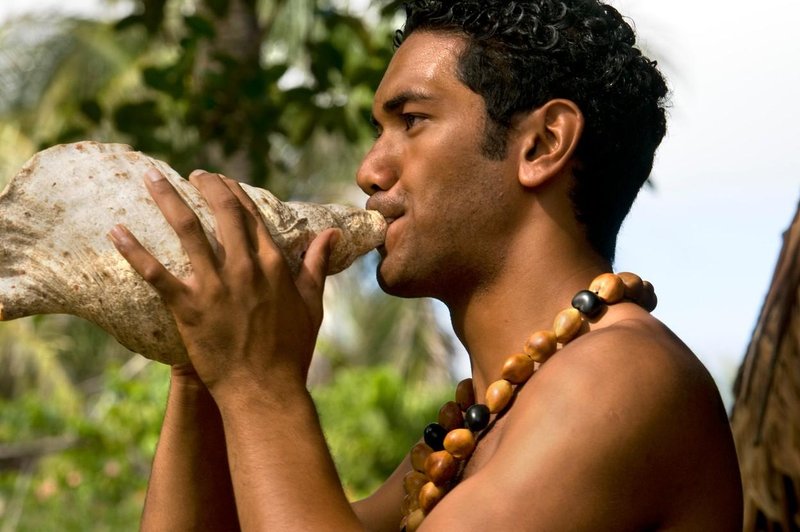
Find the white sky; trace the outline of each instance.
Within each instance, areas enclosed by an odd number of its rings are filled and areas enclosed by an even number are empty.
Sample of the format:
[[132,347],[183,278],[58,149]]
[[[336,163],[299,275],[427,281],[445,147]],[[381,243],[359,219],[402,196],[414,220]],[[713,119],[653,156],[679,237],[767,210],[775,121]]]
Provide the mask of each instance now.
[[[800,44],[794,22],[800,17],[800,4],[795,0],[763,0],[758,3],[740,0],[615,0],[611,2],[633,20],[645,48],[657,54],[674,91],[670,131],[658,155],[653,176],[658,189],[642,193],[624,227],[619,241],[617,269],[635,271],[653,282],[661,300],[655,314],[671,327],[705,361],[730,404],[730,386],[745,351],[769,283],[781,244],[781,235],[790,222],[800,199],[800,92]],[[98,0],[0,0],[0,18],[35,9],[79,13],[97,12]]]
[[729,388],[743,357],[769,284],[781,245],[781,234],[788,226],[800,200],[800,92],[800,46],[794,22],[800,15],[800,4],[795,0],[763,0],[757,4],[742,0],[616,0],[612,3],[633,19],[646,47],[665,58],[664,65],[674,93],[669,135],[660,149],[653,175],[658,189],[642,193],[620,236],[617,267],[639,272],[653,281],[661,302],[656,312],[705,362],[722,388]]

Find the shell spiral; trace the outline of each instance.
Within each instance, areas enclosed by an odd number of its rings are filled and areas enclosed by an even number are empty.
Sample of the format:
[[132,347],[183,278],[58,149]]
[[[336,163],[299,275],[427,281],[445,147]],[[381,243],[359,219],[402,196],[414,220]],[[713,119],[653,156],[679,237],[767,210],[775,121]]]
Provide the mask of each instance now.
[[[105,236],[115,223],[124,223],[154,255],[177,277],[186,277],[192,269],[176,235],[148,194],[142,180],[145,172],[154,166],[166,176],[199,218],[212,245],[216,247],[214,218],[198,190],[163,162],[151,158],[124,145],[83,142],[47,148],[30,159],[0,195],[0,321],[38,314],[57,313],[73,314],[93,322],[112,334],[122,345],[149,358],[170,364],[188,360],[172,316],[154,290],[131,268]],[[328,275],[346,269],[356,258],[383,243],[387,223],[378,212],[342,206],[280,201],[268,191],[243,184],[244,191],[255,201],[272,236],[292,270],[297,271],[310,241],[325,228],[338,227],[343,233],[332,252]]]

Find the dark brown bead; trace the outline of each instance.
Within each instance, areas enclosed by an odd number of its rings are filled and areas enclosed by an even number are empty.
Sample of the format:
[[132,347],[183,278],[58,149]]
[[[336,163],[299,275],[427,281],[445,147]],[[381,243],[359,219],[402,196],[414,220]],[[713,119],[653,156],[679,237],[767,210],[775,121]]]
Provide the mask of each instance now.
[[431,454],[426,461],[425,466],[425,470],[428,480],[438,485],[444,485],[456,475],[458,471],[458,463],[454,456],[447,450],[443,450]]
[[425,474],[417,471],[412,470],[405,475],[403,480],[405,492],[408,494],[413,494],[418,492],[422,485],[429,481]]
[[401,504],[401,512],[405,517],[410,513],[419,508],[419,493],[415,492],[417,493],[405,495]]
[[441,408],[438,415],[438,423],[445,428],[448,432],[457,428],[463,427],[463,415],[459,404],[454,401],[451,401],[444,404]]
[[657,306],[657,297],[655,293],[653,285],[647,281],[643,281],[643,292],[641,297],[638,302],[643,308],[649,312],[652,312]]
[[535,367],[535,363],[530,357],[525,354],[514,354],[505,361],[502,371],[502,378],[514,384],[520,384],[525,382],[533,375]]
[[487,389],[485,397],[485,402],[491,413],[496,414],[502,411],[509,403],[513,395],[513,388],[510,382],[504,379],[493,382]]
[[635,302],[639,300],[643,291],[643,280],[637,275],[630,272],[621,272],[617,274],[622,281],[625,287],[625,298]]
[[432,482],[429,482],[423,486],[420,491],[419,496],[420,509],[426,514],[428,514],[444,496],[446,492],[444,488],[436,485]]
[[554,331],[544,330],[533,333],[528,339],[526,343],[524,352],[536,362],[543,363],[557,351],[557,339]]
[[428,457],[434,451],[427,444],[420,442],[415,445],[411,450],[410,455],[410,459],[413,469],[420,472],[425,472],[425,462]]
[[459,460],[464,460],[470,456],[474,450],[476,443],[474,435],[469,429],[461,428],[449,432],[444,441],[445,448],[455,458]]
[[467,378],[458,383],[456,390],[456,401],[461,409],[463,411],[464,411],[475,403],[475,394],[472,378]]

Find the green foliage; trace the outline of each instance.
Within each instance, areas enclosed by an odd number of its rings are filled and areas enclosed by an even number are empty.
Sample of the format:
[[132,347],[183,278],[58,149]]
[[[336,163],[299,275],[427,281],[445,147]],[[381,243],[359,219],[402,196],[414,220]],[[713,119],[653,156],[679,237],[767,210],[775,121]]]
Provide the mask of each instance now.
[[397,370],[385,365],[370,368],[356,367],[343,369],[337,372],[332,383],[315,389],[313,393],[327,439],[348,495],[354,500],[367,496],[390,475],[407,454],[412,445],[420,439],[425,425],[436,420],[439,407],[452,396],[452,386],[431,387],[410,386]]
[[[105,90],[96,90],[71,103],[72,112],[47,135],[39,138],[39,147],[90,138],[108,140],[111,136],[168,161],[184,175],[196,168],[222,171],[238,179],[267,187],[283,196],[295,194],[294,181],[303,179],[294,171],[297,160],[287,148],[304,151],[332,137],[344,141],[337,144],[342,151],[360,147],[370,138],[369,111],[372,93],[391,55],[389,26],[371,27],[364,19],[322,0],[303,6],[279,0],[261,3],[260,7],[252,0],[203,0],[182,11],[177,0],[139,0],[134,14],[113,25],[98,23],[97,30],[134,44],[136,77],[127,72],[97,69],[107,74]],[[81,42],[64,43],[67,53]],[[60,69],[52,65],[54,75]]]
[[[17,454],[17,460],[4,459],[0,464],[0,523],[12,530],[133,530],[137,528],[151,462],[163,415],[168,379],[168,367],[144,361],[136,357],[136,363],[108,368],[101,377],[97,393],[84,397],[81,411],[76,412],[35,392],[26,393],[13,399],[0,401],[0,446],[6,455]],[[14,446],[3,443],[14,440]]]
[[[96,393],[86,398],[83,413],[76,413],[35,393],[0,401],[0,447],[13,438],[20,448],[48,437],[66,436],[66,450],[14,462],[0,461],[0,523],[9,524],[14,517],[13,530],[133,530],[138,526],[150,465],[157,441],[167,392],[168,367],[137,358],[127,364],[106,369]],[[418,439],[425,424],[435,419],[439,406],[452,394],[452,386],[436,387],[410,386],[397,370],[385,365],[371,368],[350,368],[339,371],[330,383],[317,387],[313,392],[325,433],[348,494],[353,500],[366,496],[388,477]]]

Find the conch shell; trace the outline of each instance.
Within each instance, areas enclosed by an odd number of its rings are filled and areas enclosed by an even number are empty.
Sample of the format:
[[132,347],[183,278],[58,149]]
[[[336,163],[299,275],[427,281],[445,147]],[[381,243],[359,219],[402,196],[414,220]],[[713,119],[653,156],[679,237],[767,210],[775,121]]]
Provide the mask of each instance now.
[[[216,247],[214,217],[197,189],[165,164],[123,145],[82,142],[49,148],[31,158],[0,195],[0,321],[47,313],[74,314],[97,324],[132,351],[171,365],[188,359],[173,318],[153,289],[131,268],[109,241],[107,233],[117,223],[124,223],[172,273],[183,279],[192,269],[176,235],[144,188],[143,174],[153,166],[162,172],[197,214],[212,245]],[[387,224],[379,212],[341,206],[280,201],[267,191],[243,184],[244,191],[255,200],[276,243],[282,250],[290,267],[296,272],[310,241],[325,228],[338,227],[343,233],[333,250],[328,274],[346,269],[357,257],[382,244]]]

